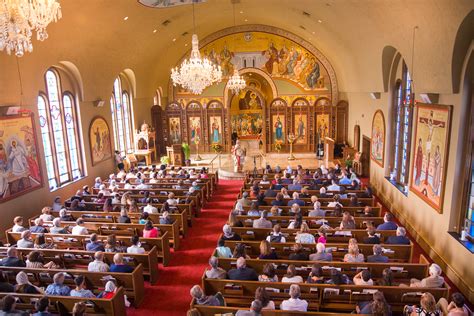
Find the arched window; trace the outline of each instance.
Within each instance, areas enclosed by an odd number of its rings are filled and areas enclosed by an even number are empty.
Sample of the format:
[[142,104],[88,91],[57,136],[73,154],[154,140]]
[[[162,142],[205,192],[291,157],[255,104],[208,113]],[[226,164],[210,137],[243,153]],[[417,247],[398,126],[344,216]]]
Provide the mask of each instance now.
[[410,155],[413,105],[412,100],[413,95],[411,78],[406,65],[403,61],[402,68],[402,78],[396,82],[393,101],[393,121],[395,125],[393,137],[393,146],[394,150],[392,151],[391,164],[392,168],[391,173],[391,178],[399,184],[404,186],[408,183],[408,179]]
[[154,105],[162,106],[161,105],[161,88],[160,88],[156,90],[154,98]]
[[123,155],[133,152],[133,124],[132,126],[133,115],[131,99],[127,91],[122,88],[122,82],[119,76],[114,83],[113,90],[113,94],[110,100],[113,123],[115,144],[115,148]]
[[53,69],[49,69],[45,74],[46,92],[39,95],[38,100],[38,110],[47,171],[50,190],[54,190],[68,183],[76,180],[84,176],[84,172],[83,159],[81,153],[81,146],[78,132],[79,128],[77,111],[75,99],[72,93],[67,91],[63,91],[60,77],[57,71]]

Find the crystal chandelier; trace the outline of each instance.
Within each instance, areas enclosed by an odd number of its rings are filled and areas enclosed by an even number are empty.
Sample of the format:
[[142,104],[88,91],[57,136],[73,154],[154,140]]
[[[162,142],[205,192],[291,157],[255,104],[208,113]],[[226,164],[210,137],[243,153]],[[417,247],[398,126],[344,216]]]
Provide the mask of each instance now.
[[174,86],[180,85],[194,94],[201,94],[205,88],[213,84],[221,81],[222,75],[221,67],[215,65],[207,58],[201,58],[199,50],[199,43],[197,35],[193,33],[192,38],[192,49],[190,58],[184,60],[179,68],[177,67],[171,70],[171,77]]
[[43,41],[49,37],[45,28],[53,21],[55,22],[62,17],[60,5],[57,0],[2,0],[0,4],[0,51],[6,50],[9,55],[13,50],[16,56],[21,57],[25,52],[32,52],[33,48],[31,38],[33,31],[36,31],[38,41]]
[[229,79],[227,83],[227,87],[235,94],[239,93],[238,92],[246,87],[246,83],[243,77],[244,76],[240,76],[238,71],[237,68],[234,68],[234,72],[232,76]]
[[[235,94],[239,93],[238,92],[246,87],[246,83],[242,75],[241,77],[236,66],[234,66],[234,72],[232,76],[229,79],[227,83],[227,87]],[[235,20],[235,0],[233,3],[233,9],[234,27],[234,29],[236,25]]]

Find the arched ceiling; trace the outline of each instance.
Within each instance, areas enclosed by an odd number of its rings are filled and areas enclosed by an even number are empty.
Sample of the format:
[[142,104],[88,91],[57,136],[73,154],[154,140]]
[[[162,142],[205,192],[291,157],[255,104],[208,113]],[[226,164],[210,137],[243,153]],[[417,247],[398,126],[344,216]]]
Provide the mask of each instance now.
[[[382,55],[384,47],[391,46],[401,53],[411,69],[412,41],[413,27],[418,26],[415,45],[415,61],[414,78],[419,92],[447,93],[451,91],[451,59],[457,31],[463,19],[474,7],[473,0],[257,0],[241,0],[235,5],[237,25],[248,24],[271,25],[291,32],[312,43],[329,59],[336,71],[340,92],[364,92],[383,91],[382,68]],[[20,64],[34,72],[43,72],[50,65],[63,61],[70,61],[76,65],[82,74],[84,82],[85,99],[90,100],[96,97],[99,81],[106,80],[112,88],[113,78],[121,71],[127,68],[134,70],[137,80],[137,97],[152,96],[158,85],[164,88],[168,85],[170,70],[189,49],[192,31],[192,7],[188,5],[162,9],[148,8],[133,0],[62,0],[63,19],[48,26],[49,38],[41,43],[34,41],[34,52],[20,59]],[[195,5],[196,15],[196,31],[201,39],[219,30],[233,26],[232,4],[230,0],[207,0],[207,2]],[[16,83],[8,83],[11,74],[16,73],[16,59],[1,52],[0,60],[0,94],[10,87],[16,89]],[[169,25],[163,26],[163,21],[169,21]]]

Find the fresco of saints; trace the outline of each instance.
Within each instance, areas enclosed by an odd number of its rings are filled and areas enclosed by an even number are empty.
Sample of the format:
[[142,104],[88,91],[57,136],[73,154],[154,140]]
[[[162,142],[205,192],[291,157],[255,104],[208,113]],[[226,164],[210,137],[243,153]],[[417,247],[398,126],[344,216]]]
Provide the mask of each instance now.
[[4,144],[3,141],[0,140],[0,169],[6,169],[7,167],[8,160],[7,155],[6,149]]
[[228,50],[227,45],[224,45],[224,47],[220,54],[220,63],[222,71],[223,76],[231,76],[233,72],[234,68],[233,64],[232,64],[231,60],[233,56],[233,53]]
[[442,160],[440,152],[440,148],[437,144],[434,156],[434,171],[432,183],[433,187],[433,191],[436,196],[439,196],[440,192],[441,182],[441,164]]
[[180,134],[179,129],[180,129],[178,121],[179,120],[175,118],[170,120],[170,135],[173,143],[179,143],[180,141]]
[[220,128],[219,124],[217,120],[217,118],[214,118],[211,126],[212,134],[212,143],[219,143],[220,141]]
[[290,77],[294,75],[294,68],[299,58],[299,54],[297,50],[292,46],[290,50],[289,62],[288,62],[287,66],[287,70],[286,75],[290,76]]
[[415,161],[415,184],[416,186],[420,186],[420,182],[422,169],[423,161],[422,138],[419,138],[416,154]]
[[318,129],[318,130],[320,137],[320,138],[324,140],[327,136],[327,132],[328,128],[324,118],[322,118],[320,125]]
[[191,119],[191,142],[195,144],[199,142],[200,138],[200,124],[199,119]]
[[312,69],[308,76],[306,78],[306,82],[308,86],[308,87],[312,89],[316,87],[317,81],[319,79],[320,75],[320,69],[319,65],[313,57],[314,64]]
[[278,59],[279,54],[277,49],[274,47],[274,43],[270,41],[269,48],[261,53],[263,54],[261,55],[265,55],[268,59],[264,66],[264,69],[270,74],[274,74],[274,66],[276,66],[275,69],[277,67]]
[[11,143],[11,146],[9,158],[11,161],[11,170],[14,176],[22,176],[28,173],[28,165],[26,157],[26,153],[22,147],[17,145],[17,141],[13,140]]
[[279,75],[284,75],[287,71],[287,66],[290,57],[289,52],[285,44],[281,49],[279,53],[279,58],[278,71]]
[[36,149],[30,137],[25,138],[26,152],[26,158],[30,173],[33,178],[38,181],[41,181],[40,172],[40,171],[37,160]]
[[297,137],[299,138],[303,138],[305,134],[305,127],[302,116],[300,115],[298,123],[297,132]]
[[283,125],[281,121],[280,116],[279,117],[278,115],[277,120],[274,126],[275,128],[275,139],[278,141],[283,141]]
[[445,126],[445,122],[436,121],[433,119],[434,113],[433,111],[430,111],[430,114],[429,118],[420,118],[420,123],[421,123],[426,125],[428,129],[428,135],[425,146],[426,146],[427,161],[425,178],[424,182],[428,185],[428,171],[430,163],[431,155],[431,148],[433,136],[436,127],[437,128],[444,128]]

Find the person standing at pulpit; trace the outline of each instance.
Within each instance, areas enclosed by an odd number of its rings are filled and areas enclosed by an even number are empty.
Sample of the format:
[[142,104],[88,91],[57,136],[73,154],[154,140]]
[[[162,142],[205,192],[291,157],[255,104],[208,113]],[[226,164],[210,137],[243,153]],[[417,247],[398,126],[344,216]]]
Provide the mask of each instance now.
[[232,155],[234,163],[234,172],[241,172],[245,161],[245,158],[246,154],[245,149],[241,148],[240,141],[237,139],[235,144],[232,149]]

